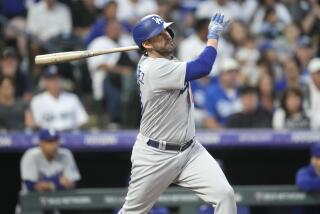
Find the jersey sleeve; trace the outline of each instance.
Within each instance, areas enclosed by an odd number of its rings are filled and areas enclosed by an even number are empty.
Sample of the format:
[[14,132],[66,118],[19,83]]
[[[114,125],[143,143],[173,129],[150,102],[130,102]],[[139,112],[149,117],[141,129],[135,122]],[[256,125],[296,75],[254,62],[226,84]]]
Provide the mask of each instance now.
[[25,181],[28,180],[28,181],[37,182],[39,178],[36,164],[35,157],[30,154],[31,153],[26,152],[23,156],[20,163],[21,179]]
[[148,79],[150,86],[152,90],[162,90],[179,89],[183,89],[185,86],[186,64],[186,62],[181,62],[170,60],[162,59],[158,59],[156,60],[154,65],[150,64],[148,71]]
[[73,156],[71,152],[67,150],[65,150],[65,163],[64,165],[65,167],[63,171],[63,176],[64,176],[74,182],[80,180],[81,177],[77,166]]

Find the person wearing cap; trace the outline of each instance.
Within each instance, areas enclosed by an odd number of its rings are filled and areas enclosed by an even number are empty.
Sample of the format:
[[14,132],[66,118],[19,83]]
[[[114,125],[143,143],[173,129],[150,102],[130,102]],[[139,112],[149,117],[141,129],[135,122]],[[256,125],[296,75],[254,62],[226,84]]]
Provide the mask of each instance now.
[[308,69],[310,77],[309,86],[309,101],[310,105],[309,110],[309,116],[311,120],[311,128],[314,129],[320,130],[320,79],[320,58],[313,58],[308,65]]
[[242,109],[240,112],[232,114],[227,121],[226,127],[231,128],[271,128],[271,122],[272,114],[264,109],[259,108],[259,103],[258,92],[256,88],[250,86],[244,85],[239,90],[239,94],[241,102]]
[[[295,181],[296,185],[301,191],[309,193],[314,192],[320,192],[320,144],[318,143],[314,143],[310,148],[310,164],[299,169],[296,175],[296,177]],[[300,213],[307,214],[316,214],[320,213],[320,208],[318,205],[317,207],[299,208],[297,208],[296,213],[296,214]]]
[[76,182],[80,180],[81,177],[72,153],[68,149],[59,147],[59,133],[55,130],[44,129],[39,132],[39,146],[28,149],[21,158],[20,166],[22,185],[22,192],[30,192],[34,191],[39,192],[72,189],[76,186]]
[[61,82],[57,66],[51,66],[43,71],[43,79],[46,90],[32,98],[30,106],[33,122],[30,126],[33,126],[30,128],[52,128],[60,131],[63,130],[72,130],[77,129],[84,125],[88,121],[88,116],[80,100],[75,94],[67,92],[62,91],[61,86]]
[[27,20],[27,26],[26,26],[28,33],[38,37],[41,41],[46,42],[51,38],[60,34],[68,34],[72,32],[72,20],[70,11],[68,7],[64,4],[56,0],[43,0],[38,2],[28,9]]
[[237,78],[239,69],[239,65],[237,61],[232,58],[226,58],[222,60],[220,75],[218,83],[208,88],[206,92],[205,101],[205,108],[209,116],[205,120],[203,125],[207,128],[220,128],[225,126],[228,118],[232,114],[240,111],[241,106],[238,94]]
[[31,89],[31,80],[27,73],[28,72],[23,72],[20,68],[20,63],[18,55],[16,51],[13,47],[6,47],[1,50],[0,61],[0,75],[6,77],[13,79],[14,83],[16,87],[15,92],[15,94],[14,94],[16,98],[23,98],[29,102],[32,96]]

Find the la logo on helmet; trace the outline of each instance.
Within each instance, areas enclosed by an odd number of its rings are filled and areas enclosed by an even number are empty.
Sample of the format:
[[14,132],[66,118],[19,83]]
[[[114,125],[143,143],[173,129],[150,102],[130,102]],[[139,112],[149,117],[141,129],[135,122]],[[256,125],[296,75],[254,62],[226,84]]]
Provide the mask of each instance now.
[[159,17],[152,17],[153,20],[158,24],[164,23],[163,22],[163,20]]

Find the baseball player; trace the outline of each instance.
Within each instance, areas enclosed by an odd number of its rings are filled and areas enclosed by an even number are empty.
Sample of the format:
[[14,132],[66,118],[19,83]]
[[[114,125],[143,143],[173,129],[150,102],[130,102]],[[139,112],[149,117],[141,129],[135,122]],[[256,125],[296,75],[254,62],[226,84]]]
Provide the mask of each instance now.
[[27,150],[22,158],[20,167],[21,169],[22,191],[34,191],[41,192],[59,190],[72,189],[80,178],[80,174],[76,165],[75,161],[71,152],[65,148],[59,148],[59,134],[54,130],[49,130],[45,129],[40,131],[39,136],[40,141],[39,146]]
[[139,133],[133,148],[131,159],[132,165],[131,178],[125,202],[119,213],[126,214],[145,214],[150,210],[162,192],[166,190],[170,184],[174,183],[180,186],[188,188],[195,192],[200,198],[214,207],[216,214],[236,214],[236,208],[234,192],[216,161],[195,138],[195,128],[193,114],[193,105],[189,81],[203,77],[209,74],[216,57],[218,41],[221,33],[227,24],[223,15],[216,13],[212,18],[208,28],[208,38],[207,45],[199,57],[194,60],[186,62],[181,62],[171,55],[176,46],[173,41],[174,33],[169,27],[173,23],[166,23],[159,15],[150,15],[143,18],[137,23],[133,30],[133,37],[137,45],[145,52],[139,62],[137,69],[137,80],[141,91],[142,116]]

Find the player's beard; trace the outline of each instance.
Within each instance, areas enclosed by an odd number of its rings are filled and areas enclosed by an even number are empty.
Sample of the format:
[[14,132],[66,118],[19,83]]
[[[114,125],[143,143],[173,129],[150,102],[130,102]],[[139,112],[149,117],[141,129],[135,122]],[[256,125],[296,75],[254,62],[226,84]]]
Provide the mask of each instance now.
[[168,56],[172,54],[176,46],[175,42],[172,40],[169,41],[164,45],[160,47],[154,47],[154,51],[155,51],[159,54],[163,56]]

